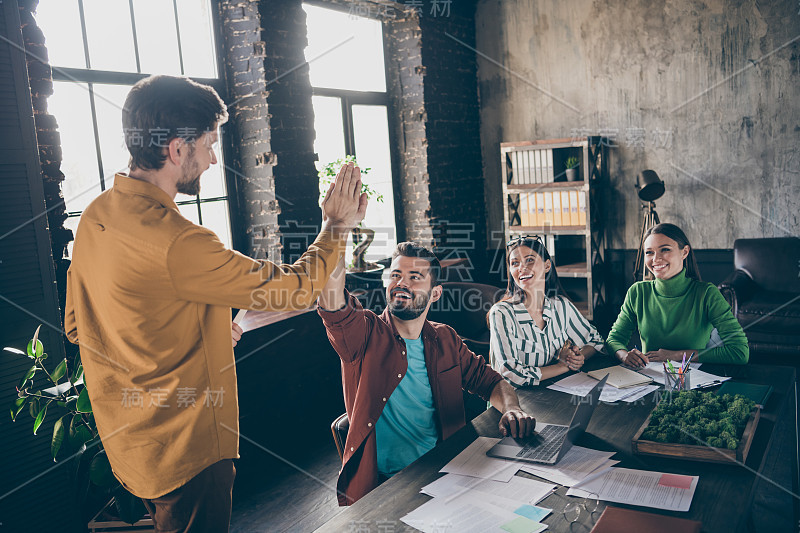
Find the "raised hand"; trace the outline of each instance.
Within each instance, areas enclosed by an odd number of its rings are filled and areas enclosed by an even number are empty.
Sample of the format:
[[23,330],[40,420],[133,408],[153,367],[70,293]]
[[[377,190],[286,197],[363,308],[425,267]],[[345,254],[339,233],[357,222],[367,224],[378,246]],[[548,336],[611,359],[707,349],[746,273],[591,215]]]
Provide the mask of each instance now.
[[367,198],[365,193],[361,193],[361,178],[360,169],[350,162],[342,166],[328,190],[322,203],[323,220],[335,230],[341,234],[346,235],[363,220],[367,205]]

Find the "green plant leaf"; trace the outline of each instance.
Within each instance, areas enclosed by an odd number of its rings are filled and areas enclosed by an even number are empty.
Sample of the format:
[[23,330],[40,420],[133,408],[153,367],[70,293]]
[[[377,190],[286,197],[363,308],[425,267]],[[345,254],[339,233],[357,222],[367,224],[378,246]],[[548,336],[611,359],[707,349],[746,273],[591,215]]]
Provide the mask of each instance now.
[[37,365],[33,365],[23,376],[23,377],[16,389],[22,390],[26,382],[34,377],[37,370]]
[[88,390],[85,386],[81,391],[77,400],[76,406],[76,410],[81,413],[91,413],[92,409],[90,400]]
[[77,412],[76,406],[77,402],[77,396],[69,396],[64,406],[66,410],[73,414]]
[[35,436],[44,419],[50,402],[47,402],[44,406],[39,412],[34,422],[33,433]]
[[64,376],[66,372],[67,368],[67,362],[66,358],[61,361],[51,375],[51,380],[54,384],[58,384],[58,380]]
[[16,417],[23,408],[26,402],[28,397],[20,397],[16,398],[11,407],[10,410],[12,420],[15,421]]
[[120,519],[129,524],[133,524],[142,518],[146,512],[146,510],[140,498],[133,495],[120,485],[113,493],[116,507]]
[[39,399],[35,397],[34,396],[29,404],[29,412],[32,418],[34,418],[34,419],[38,416],[39,412]]
[[80,378],[83,374],[83,367],[79,360],[77,358],[76,361],[77,366],[70,380],[71,383],[75,384]]
[[27,353],[29,357],[34,358],[40,357],[43,353],[43,344],[37,339],[32,339],[28,344],[27,349]]
[[67,429],[64,422],[66,418],[71,415],[64,415],[55,422],[51,444],[51,453],[54,460],[55,460],[61,447],[65,437]]
[[89,478],[94,484],[100,487],[109,487],[113,485],[116,480],[114,476],[106,454],[105,450],[102,450],[96,454],[89,465]]
[[95,437],[92,433],[81,421],[81,415],[74,415],[70,423],[69,432],[69,446],[71,450],[76,451],[82,446],[93,439]]
[[16,348],[10,347],[4,347],[4,350],[9,352],[12,353],[19,355],[27,356],[26,352],[23,351]]

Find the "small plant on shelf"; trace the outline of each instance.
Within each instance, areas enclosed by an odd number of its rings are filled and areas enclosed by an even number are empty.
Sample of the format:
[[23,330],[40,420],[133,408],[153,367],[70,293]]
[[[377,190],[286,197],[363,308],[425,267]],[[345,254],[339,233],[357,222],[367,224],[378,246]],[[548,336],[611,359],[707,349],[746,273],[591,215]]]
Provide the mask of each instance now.
[[573,169],[578,167],[580,162],[578,157],[574,156],[571,156],[566,159],[565,166],[568,169]]
[[566,159],[565,164],[566,169],[565,173],[567,181],[579,181],[579,173],[580,159],[575,156],[571,156]]

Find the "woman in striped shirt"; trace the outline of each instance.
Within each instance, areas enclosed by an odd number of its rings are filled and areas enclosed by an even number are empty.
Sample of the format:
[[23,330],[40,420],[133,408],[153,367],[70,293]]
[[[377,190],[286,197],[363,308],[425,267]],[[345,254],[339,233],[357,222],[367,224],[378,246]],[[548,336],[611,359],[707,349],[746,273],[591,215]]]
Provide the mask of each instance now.
[[553,263],[543,243],[538,236],[526,236],[513,239],[507,243],[508,290],[504,298],[490,309],[488,318],[491,335],[490,347],[493,368],[514,386],[536,385],[541,381],[581,367],[584,361],[603,349],[603,340],[594,326],[590,324],[564,295]]

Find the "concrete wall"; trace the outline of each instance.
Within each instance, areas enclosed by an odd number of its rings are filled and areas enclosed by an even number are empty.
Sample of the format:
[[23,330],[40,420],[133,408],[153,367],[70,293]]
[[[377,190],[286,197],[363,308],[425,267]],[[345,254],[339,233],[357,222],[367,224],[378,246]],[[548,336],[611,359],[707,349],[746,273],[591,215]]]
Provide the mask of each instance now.
[[502,229],[499,142],[594,134],[608,135],[616,146],[610,150],[609,248],[636,248],[641,217],[633,185],[638,171],[650,167],[665,180],[667,192],[656,206],[662,220],[683,225],[696,248],[732,248],[734,238],[795,235],[800,233],[800,48],[800,6],[796,0],[761,2],[750,0],[627,0],[480,0],[476,15],[479,87],[481,102],[481,137],[489,231]]

